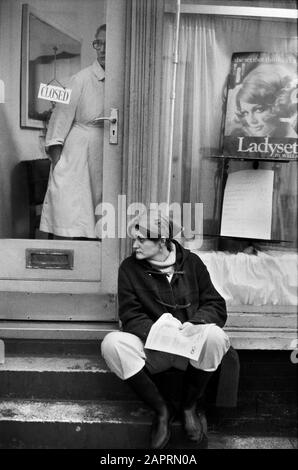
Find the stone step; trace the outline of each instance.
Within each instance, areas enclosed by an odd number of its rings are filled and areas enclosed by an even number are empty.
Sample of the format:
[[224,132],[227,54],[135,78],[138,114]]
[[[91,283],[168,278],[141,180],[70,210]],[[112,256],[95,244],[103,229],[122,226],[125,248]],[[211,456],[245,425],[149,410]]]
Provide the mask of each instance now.
[[[27,398],[79,400],[99,400],[104,399],[115,400],[136,399],[135,395],[127,385],[108,370],[104,360],[100,355],[100,342],[84,342],[14,341],[5,341],[6,353],[5,364],[0,365],[0,397],[13,398]],[[250,365],[243,362],[241,370],[239,389],[239,409],[244,410],[254,409],[259,412],[266,411],[273,407],[275,412],[279,405],[296,404],[296,375],[289,368],[294,366],[290,364],[287,368],[287,377],[283,376],[286,368],[284,363],[274,363],[275,377],[271,367],[268,373],[265,367],[261,375],[260,367],[265,365],[256,363]],[[184,377],[176,371],[173,387],[180,388]],[[171,378],[169,374],[165,384]]]
[[[0,365],[0,397],[7,398],[22,398],[26,399],[35,398],[45,399],[94,400],[106,399],[113,400],[130,400],[136,398],[134,392],[122,381],[109,371],[101,355],[66,355],[56,356],[52,355],[42,356],[30,356],[7,354],[5,364]],[[297,400],[294,383],[289,392],[289,377],[286,381],[280,376],[280,386],[284,385],[285,390],[278,390],[277,384],[278,378],[274,377],[275,391],[270,390],[273,379],[262,392],[253,389],[254,376],[251,380],[251,387],[247,376],[240,381],[239,396],[239,409],[257,409],[261,411],[268,410],[273,407],[276,413],[278,406],[295,404]],[[179,387],[183,378],[177,370],[174,386]],[[264,377],[262,381],[265,386]],[[168,379],[171,380],[170,373]]]
[[0,397],[21,398],[59,399],[72,400],[93,400],[108,399],[112,400],[127,399],[132,399],[136,396],[127,385],[108,370],[103,358],[98,353],[97,356],[80,356],[74,355],[68,356],[64,355],[58,356],[21,356],[9,354],[6,357],[5,364],[0,365]]
[[[0,365],[0,396],[21,397],[26,398],[37,397],[41,398],[92,399],[98,399],[102,398],[119,399],[130,398],[134,396],[125,384],[109,371],[100,353],[99,345],[96,344],[96,354],[84,355],[75,350],[71,353],[56,355],[52,354],[42,355],[35,350],[35,355],[19,354],[7,352],[4,365]],[[263,402],[267,401],[276,404],[281,403],[296,402],[296,374],[284,376],[285,368],[282,363],[279,371],[275,363],[276,376],[272,377],[264,370],[263,375],[256,380],[256,364],[254,368],[254,375],[249,375],[247,371],[240,376],[239,393],[239,399],[243,398],[247,403],[257,400]],[[178,381],[181,375],[177,370]],[[245,364],[241,370],[244,371]]]
[[[96,341],[52,341],[6,340],[5,344],[6,348],[6,357],[5,364],[0,366],[0,398],[8,400],[41,400],[74,401],[87,400],[91,402],[96,401],[127,401],[137,400],[136,396],[130,388],[107,369],[106,365],[100,354],[100,343]],[[264,368],[263,376],[259,372],[256,380],[256,368],[263,365],[254,362],[253,367],[244,361],[242,371],[246,368],[245,373],[240,379],[238,407],[223,413],[211,410],[208,420],[215,429],[228,429],[232,432],[246,433],[247,432],[281,433],[293,432],[297,425],[296,420],[297,414],[296,377],[289,369],[286,377],[282,376],[286,365],[282,361],[278,370],[278,363],[273,364],[276,375],[272,377],[272,367],[268,373]],[[170,390],[171,394],[181,386],[183,377],[177,370],[174,376],[170,374],[163,381]]]
[[44,340],[38,339],[9,339],[5,338],[4,340],[6,354],[11,355],[40,356],[44,355],[49,356],[73,356],[71,355],[83,356],[90,355],[97,356],[100,352],[100,346],[102,339],[96,340],[69,340],[61,339],[57,340],[45,339]]
[[[104,401],[98,402],[82,401],[4,400],[0,405],[0,447],[5,448],[28,448],[101,449],[129,449],[148,448],[152,414],[146,407],[137,402],[130,402]],[[192,448],[193,444],[186,441],[182,434],[181,424],[177,421],[173,424],[172,438],[168,448]]]
[[[148,449],[149,438],[152,416],[148,409],[137,402],[119,402],[115,401],[95,402],[81,401],[5,400],[0,403],[0,448],[5,449],[39,448],[84,449]],[[230,433],[219,432],[215,429],[210,429],[208,436],[209,448],[297,448],[297,441],[294,436],[282,436],[278,435],[270,437],[266,436],[239,436],[236,432]],[[176,419],[172,425],[172,435],[166,449],[197,449],[206,447],[206,441],[199,446],[190,442],[186,439],[180,422]]]
[[135,399],[136,397],[129,387],[109,371],[100,353],[100,341],[32,340],[11,340],[5,340],[5,363],[0,366],[0,397],[4,397],[30,399],[30,398],[66,400],[95,400],[108,399],[112,400],[129,399]]

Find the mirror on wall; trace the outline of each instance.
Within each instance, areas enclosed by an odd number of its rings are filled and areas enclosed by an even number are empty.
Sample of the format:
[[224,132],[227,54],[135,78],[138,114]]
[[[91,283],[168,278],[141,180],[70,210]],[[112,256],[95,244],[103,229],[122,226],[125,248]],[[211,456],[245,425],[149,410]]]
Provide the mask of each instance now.
[[81,69],[81,42],[67,31],[63,31],[62,28],[52,25],[49,21],[44,19],[36,10],[27,4],[23,5],[22,20],[22,43],[21,66],[21,127],[26,128],[35,128],[40,129],[44,128],[44,123],[49,119],[52,107],[51,101],[38,98],[39,89],[41,83],[46,84],[50,83],[55,86],[59,86],[68,77],[69,77]]

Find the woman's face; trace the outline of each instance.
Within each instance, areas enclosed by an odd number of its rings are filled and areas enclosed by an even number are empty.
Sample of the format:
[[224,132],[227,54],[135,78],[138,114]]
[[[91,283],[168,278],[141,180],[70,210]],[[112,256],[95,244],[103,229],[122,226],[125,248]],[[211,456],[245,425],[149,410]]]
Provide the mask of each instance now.
[[240,100],[240,118],[244,126],[248,130],[249,135],[258,137],[269,136],[275,131],[278,125],[278,118],[273,114],[270,106],[266,106],[259,104],[246,103],[246,102]]
[[146,238],[140,233],[140,232],[136,231],[133,234],[133,249],[138,260],[147,259],[153,259],[160,254],[160,246],[158,241],[153,241]]

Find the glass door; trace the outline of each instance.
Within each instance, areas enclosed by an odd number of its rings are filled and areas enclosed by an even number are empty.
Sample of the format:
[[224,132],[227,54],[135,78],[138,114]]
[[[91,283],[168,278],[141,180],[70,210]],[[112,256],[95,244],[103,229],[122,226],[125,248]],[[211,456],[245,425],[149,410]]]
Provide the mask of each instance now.
[[[121,0],[104,0],[80,2],[73,0],[46,2],[41,0],[34,3],[34,10],[26,6],[31,21],[25,22],[21,7],[14,2],[0,2],[0,43],[1,79],[5,85],[5,102],[0,104],[0,188],[0,320],[77,321],[107,321],[116,319],[116,284],[119,261],[119,241],[117,237],[106,239],[98,228],[103,202],[116,209],[121,183],[122,147],[126,3]],[[69,191],[60,192],[70,199],[68,206],[73,209],[75,226],[80,225],[82,215],[93,208],[95,236],[80,233],[69,236],[39,230],[39,218],[42,213],[42,201],[52,171],[57,176],[66,174],[79,145],[86,146],[80,154],[85,161],[78,159],[78,173],[66,178]],[[63,150],[70,146],[70,139],[74,138],[68,161],[61,157],[56,167],[52,169],[44,149],[45,122],[49,130],[53,124],[48,122],[51,113],[46,105],[40,108],[36,105],[42,101],[30,92],[36,84],[29,80],[35,77],[38,82],[51,85],[72,91],[77,107],[72,121],[65,117],[72,102],[60,104],[67,111],[59,126],[65,122]],[[100,116],[94,116],[86,132],[86,115],[82,116],[84,126],[80,126],[80,106],[85,98],[87,104],[82,112],[86,114],[96,100],[102,100]],[[91,63],[93,79],[101,84],[102,95],[88,96],[91,80],[84,82],[87,68]],[[102,31],[97,27],[106,24],[105,64],[95,60],[102,51]],[[28,90],[23,83],[20,97],[19,65],[27,56],[27,63],[22,68],[22,82],[26,71]],[[46,23],[47,27],[43,35],[34,36],[34,31]],[[82,70],[73,81],[65,81],[67,76]],[[60,41],[58,50],[55,50],[54,32]],[[97,140],[90,139],[90,132],[101,134]],[[84,183],[92,202],[81,199],[86,193]],[[27,101],[27,107],[19,107],[20,98]],[[44,201],[50,205],[53,201],[50,194]],[[22,38],[17,32],[22,20]],[[94,122],[94,117],[110,118]],[[77,135],[72,134],[75,126],[79,129]],[[34,108],[29,96],[35,96]],[[34,66],[36,71],[35,75],[30,74]],[[48,51],[50,41],[53,51]],[[89,173],[84,172],[89,164]],[[100,42],[92,43],[96,37]],[[44,104],[51,104],[49,99]]]

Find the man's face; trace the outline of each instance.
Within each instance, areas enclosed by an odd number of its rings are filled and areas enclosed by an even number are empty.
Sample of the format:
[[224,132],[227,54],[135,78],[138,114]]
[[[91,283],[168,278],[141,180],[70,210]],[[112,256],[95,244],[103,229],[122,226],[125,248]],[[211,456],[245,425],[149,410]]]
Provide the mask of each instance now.
[[101,30],[97,36],[95,38],[97,44],[96,45],[97,59],[102,68],[105,69],[105,61],[106,41],[106,31],[102,30]]

